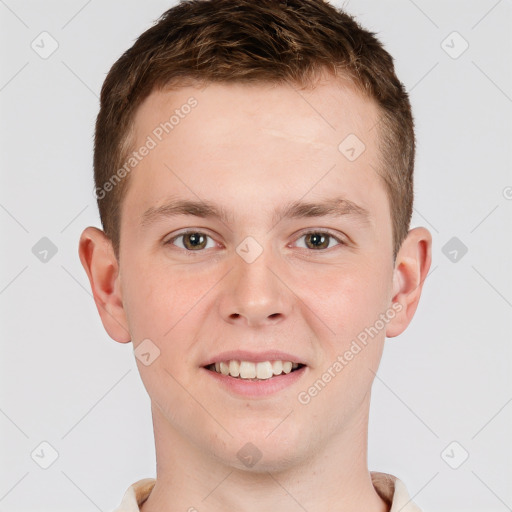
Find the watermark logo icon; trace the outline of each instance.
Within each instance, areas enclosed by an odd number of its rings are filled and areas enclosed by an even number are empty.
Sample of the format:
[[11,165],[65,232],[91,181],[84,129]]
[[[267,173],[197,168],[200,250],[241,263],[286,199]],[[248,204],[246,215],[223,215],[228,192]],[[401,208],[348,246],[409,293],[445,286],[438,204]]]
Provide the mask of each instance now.
[[58,248],[50,239],[46,237],[42,237],[32,248],[32,252],[42,263],[46,263],[52,259],[54,255],[58,252]]
[[502,192],[503,193],[503,197],[508,200],[512,200],[512,186],[508,186],[504,188]]
[[246,262],[247,263],[252,263],[263,253],[263,249],[259,243],[252,237],[248,236],[237,246],[236,251]]
[[247,467],[253,467],[262,457],[262,452],[252,443],[248,442],[237,452],[237,456],[240,461]]
[[461,444],[456,441],[452,441],[441,453],[441,457],[446,463],[449,466],[453,469],[457,469],[469,458],[469,454]]
[[151,365],[160,355],[160,350],[156,344],[149,339],[144,339],[136,348],[134,351],[135,356],[140,362],[146,366]]
[[42,59],[46,60],[58,49],[59,45],[56,39],[47,32],[43,30],[31,43],[31,47]]
[[464,39],[462,35],[456,31],[452,31],[441,43],[441,48],[453,59],[457,59],[469,48],[469,44],[466,39]]
[[366,147],[360,138],[355,135],[356,134],[351,133],[339,144],[338,149],[349,161],[353,162],[365,151]]
[[48,469],[57,459],[59,455],[57,451],[51,444],[46,441],[42,441],[31,453],[31,458],[43,469]]
[[458,263],[464,256],[468,251],[467,246],[458,238],[454,236],[442,247],[442,252],[450,261],[454,263]]

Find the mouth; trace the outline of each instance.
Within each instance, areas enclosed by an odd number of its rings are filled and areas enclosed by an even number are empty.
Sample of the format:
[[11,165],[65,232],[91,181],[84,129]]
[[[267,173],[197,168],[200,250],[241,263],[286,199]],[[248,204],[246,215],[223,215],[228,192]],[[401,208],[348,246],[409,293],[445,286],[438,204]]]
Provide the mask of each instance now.
[[289,361],[278,360],[255,362],[232,359],[230,360],[217,362],[204,366],[205,369],[221,375],[235,379],[247,381],[258,381],[271,380],[274,378],[296,372],[306,366],[305,364]]

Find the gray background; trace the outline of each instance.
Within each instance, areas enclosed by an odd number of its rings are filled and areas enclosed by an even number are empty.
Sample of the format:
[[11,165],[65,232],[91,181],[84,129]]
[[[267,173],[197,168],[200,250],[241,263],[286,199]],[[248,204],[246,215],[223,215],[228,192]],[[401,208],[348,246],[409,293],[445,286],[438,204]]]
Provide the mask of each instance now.
[[[100,225],[92,190],[92,140],[100,87],[111,65],[155,19],[174,3],[166,1],[33,1],[0,0],[0,70],[1,152],[0,225],[2,232],[0,276],[1,341],[0,376],[0,511],[109,511],[118,504],[126,488],[139,478],[154,476],[154,450],[149,400],[138,375],[131,344],[121,345],[109,339],[102,326],[77,254],[78,239],[85,225]],[[425,511],[512,511],[512,387],[511,383],[512,283],[512,190],[511,145],[512,82],[511,1],[352,0],[343,4],[367,28],[375,32],[396,60],[397,72],[411,94],[418,135],[414,226],[425,225],[433,234],[433,262],[416,316],[402,336],[388,340],[373,391],[369,433],[369,469],[394,474],[403,480],[415,502]],[[48,244],[47,237],[58,251],[41,259]],[[43,59],[40,53],[52,50],[53,39],[59,44],[55,52]],[[51,465],[51,448],[40,443],[48,442],[59,455]]]

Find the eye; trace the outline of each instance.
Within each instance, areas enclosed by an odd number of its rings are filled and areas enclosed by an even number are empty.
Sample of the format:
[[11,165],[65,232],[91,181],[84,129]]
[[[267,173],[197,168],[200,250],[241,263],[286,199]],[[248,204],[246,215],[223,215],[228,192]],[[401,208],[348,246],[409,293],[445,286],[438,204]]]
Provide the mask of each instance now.
[[[215,247],[216,245],[212,238],[204,232],[194,230],[190,230],[176,235],[164,242],[165,245],[174,245],[189,252],[198,252],[202,250]],[[346,243],[341,239],[328,232],[320,231],[310,231],[302,234],[295,243],[302,239],[305,239],[305,249],[316,250],[316,251],[329,249],[333,245],[329,242],[336,241],[340,245],[346,245]],[[207,238],[212,239],[212,243],[208,246]],[[180,244],[175,242],[182,239]]]
[[305,233],[297,239],[297,241],[304,238],[305,240],[306,249],[317,250],[323,250],[327,249],[331,247],[329,240],[333,240],[337,241],[341,245],[346,245],[344,241],[337,237],[327,232],[317,231],[310,231]]
[[[215,243],[213,241],[213,245],[209,247],[206,246],[207,242],[206,243],[207,238],[211,238],[210,236],[204,233],[199,231],[187,231],[177,235],[169,239],[165,242],[166,246],[168,244],[177,245],[181,248],[191,252],[198,251],[202,249],[214,247]],[[180,238],[184,239],[182,245],[174,244],[174,242]]]

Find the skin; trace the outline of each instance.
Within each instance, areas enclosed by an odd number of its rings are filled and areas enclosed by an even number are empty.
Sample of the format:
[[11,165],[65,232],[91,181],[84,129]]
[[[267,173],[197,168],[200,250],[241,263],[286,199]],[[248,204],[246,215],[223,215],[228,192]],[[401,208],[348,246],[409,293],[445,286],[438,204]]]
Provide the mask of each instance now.
[[[122,205],[120,258],[117,262],[110,242],[101,230],[88,226],[81,236],[79,250],[104,327],[113,340],[138,346],[146,338],[160,349],[160,354],[148,367],[136,359],[144,385],[151,399],[157,458],[157,483],[141,510],[151,512],[159,510],[244,511],[278,510],[282,512],[331,510],[384,512],[390,509],[373,488],[367,464],[367,434],[371,388],[382,354],[385,338],[397,336],[405,330],[414,315],[431,262],[431,234],[423,227],[412,229],[393,263],[391,214],[383,182],[375,171],[379,165],[376,105],[348,84],[326,77],[311,90],[298,92],[288,85],[210,84],[204,89],[188,87],[177,90],[152,92],[136,113],[134,148],[142,145],[150,133],[193,95],[199,103],[131,172],[129,189]],[[222,351],[241,348],[255,352],[276,348],[297,355],[308,364],[305,374],[293,385],[267,398],[243,399],[222,389],[200,364]],[[356,216],[272,220],[273,209],[293,200],[317,201],[341,195],[369,211],[369,223]],[[401,308],[350,362],[306,405],[296,398],[318,380],[366,327],[372,326],[392,305]],[[161,218],[143,229],[141,218],[146,209],[164,204],[171,198],[213,201],[230,212],[228,221],[192,216]],[[337,148],[347,134],[355,134],[365,143],[366,150],[352,163]],[[264,250],[254,262],[248,264],[235,250],[250,235]],[[263,454],[253,467],[245,467],[236,454],[249,441]],[[164,244],[189,227],[209,236],[196,250],[188,236]],[[345,243],[330,238],[317,249],[311,233],[327,232]]]

